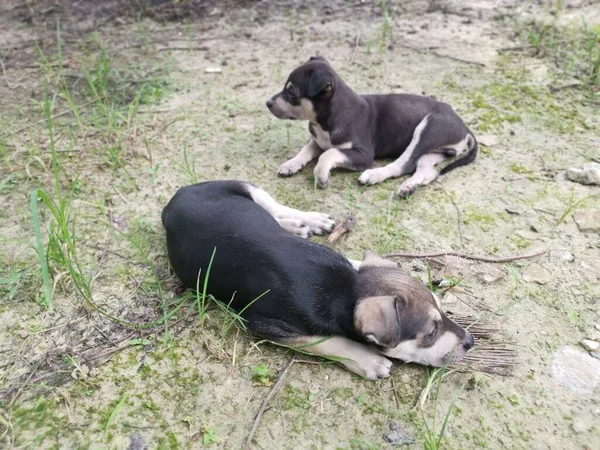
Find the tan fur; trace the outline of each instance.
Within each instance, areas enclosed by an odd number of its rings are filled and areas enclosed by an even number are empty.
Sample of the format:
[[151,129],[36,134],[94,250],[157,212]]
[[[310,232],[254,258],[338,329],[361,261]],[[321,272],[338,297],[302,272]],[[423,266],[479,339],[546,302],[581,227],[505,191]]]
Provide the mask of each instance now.
[[358,375],[373,380],[389,377],[391,373],[392,362],[377,352],[377,350],[364,344],[349,339],[344,337],[336,336],[328,338],[320,336],[299,336],[286,342],[287,345],[294,347],[301,351],[324,357],[332,357],[349,370]]
[[377,297],[370,297],[362,299],[356,307],[354,316],[356,330],[363,335],[365,339],[379,345],[387,347],[394,347],[398,345],[399,341],[399,326],[397,318],[395,302],[397,300],[392,296],[381,296]]

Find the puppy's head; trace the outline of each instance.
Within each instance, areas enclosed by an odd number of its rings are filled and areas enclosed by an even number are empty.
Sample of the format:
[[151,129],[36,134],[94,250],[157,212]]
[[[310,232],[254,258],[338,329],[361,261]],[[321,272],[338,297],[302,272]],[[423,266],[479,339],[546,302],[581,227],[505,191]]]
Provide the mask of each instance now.
[[277,118],[293,120],[309,120],[315,122],[319,111],[329,102],[335,91],[338,79],[335,73],[325,58],[319,56],[311,57],[309,61],[294,70],[289,76],[282,91],[278,93],[266,102],[267,107]]
[[365,258],[359,270],[359,278],[361,297],[356,307],[354,317],[356,329],[365,339],[379,346],[382,352],[387,356],[409,362],[438,367],[460,361],[474,344],[473,336],[466,330],[444,315],[441,310],[439,301],[422,282],[410,276],[395,263],[384,259],[372,252],[365,252]]

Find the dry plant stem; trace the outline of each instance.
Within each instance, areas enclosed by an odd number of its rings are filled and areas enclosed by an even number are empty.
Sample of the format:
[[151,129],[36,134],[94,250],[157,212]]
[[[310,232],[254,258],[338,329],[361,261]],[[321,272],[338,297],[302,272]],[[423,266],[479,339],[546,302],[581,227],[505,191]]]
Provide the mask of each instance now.
[[398,252],[384,255],[385,258],[399,257],[400,258],[431,258],[443,256],[453,256],[471,260],[493,263],[501,263],[533,258],[545,254],[547,249],[546,249],[530,254],[501,257],[491,257],[471,255],[459,252],[452,252],[454,251],[445,252],[427,253],[421,254]]
[[298,362],[298,359],[293,358],[286,367],[279,377],[277,383],[273,387],[267,396],[264,400],[256,416],[246,442],[245,449],[250,450],[251,446],[252,440],[256,432],[262,416],[266,410],[268,404],[271,399],[277,392],[281,387],[287,373],[294,363]]

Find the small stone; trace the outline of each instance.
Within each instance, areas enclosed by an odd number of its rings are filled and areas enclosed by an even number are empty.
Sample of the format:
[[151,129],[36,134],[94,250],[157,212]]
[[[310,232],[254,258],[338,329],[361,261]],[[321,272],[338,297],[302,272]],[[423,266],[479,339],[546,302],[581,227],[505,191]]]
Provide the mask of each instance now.
[[580,344],[585,350],[590,351],[595,351],[599,349],[600,347],[600,343],[587,339],[583,339],[585,340],[580,341]]
[[600,361],[591,357],[588,353],[582,352],[569,347],[562,347],[553,355],[552,370],[552,377],[559,383],[566,388],[580,395],[589,395],[593,393],[596,388],[600,383]]
[[221,73],[222,71],[222,69],[218,67],[208,67],[205,69],[205,73]]
[[525,213],[526,212],[526,208],[522,205],[518,204],[514,204],[507,207],[505,209],[509,214],[516,215],[521,215]]
[[478,143],[486,147],[490,147],[495,146],[498,142],[498,137],[495,135],[478,135],[477,138]]
[[581,210],[577,210],[573,215],[574,220],[578,227],[581,232],[591,232],[593,233],[600,232],[600,210],[592,209],[583,209]]
[[405,445],[412,444],[415,439],[408,430],[406,426],[402,424],[390,423],[390,432],[382,435],[383,438],[386,442],[397,445]]
[[520,230],[515,233],[515,234],[520,237],[525,238],[523,239],[534,241],[539,239],[539,235],[536,233],[532,231],[526,230]]
[[541,407],[543,405],[543,401],[540,399],[536,399],[535,402],[534,402],[536,406]]
[[599,354],[596,352],[590,352],[590,356],[591,356],[596,359],[599,359]]
[[128,450],[147,450],[148,448],[148,444],[146,440],[140,433],[136,431],[129,436],[129,443]]
[[550,251],[549,255],[551,260],[566,262],[571,262],[575,260],[574,255],[565,250],[559,249],[554,249]]
[[502,279],[506,276],[506,273],[502,270],[495,266],[489,266],[484,268],[484,270],[476,275],[480,281],[486,284],[490,284]]
[[597,324],[594,324],[595,329],[598,331],[600,331],[600,324],[596,323]]
[[528,266],[523,273],[523,278],[525,282],[532,283],[536,283],[542,285],[547,284],[552,278],[551,273],[546,269],[538,264],[534,263]]
[[583,166],[583,169],[571,168],[566,171],[566,177],[571,181],[586,185],[600,185],[600,164],[596,163],[590,163]]

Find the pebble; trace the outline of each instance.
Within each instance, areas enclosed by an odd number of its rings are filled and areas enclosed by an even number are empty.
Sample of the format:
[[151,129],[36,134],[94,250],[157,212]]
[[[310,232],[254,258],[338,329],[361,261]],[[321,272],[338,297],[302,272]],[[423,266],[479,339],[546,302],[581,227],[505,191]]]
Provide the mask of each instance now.
[[571,181],[586,185],[600,185],[600,164],[595,163],[584,164],[583,169],[575,168],[571,168],[566,171],[566,177]]
[[544,285],[551,281],[552,277],[551,273],[546,269],[538,264],[534,263],[528,266],[523,273],[523,280],[529,283],[536,283],[542,285]]
[[479,273],[477,275],[480,281],[486,284],[490,284],[502,279],[506,276],[505,272],[498,268],[493,266],[489,266]]
[[384,441],[392,444],[399,445],[408,445],[414,443],[415,440],[411,433],[408,431],[406,426],[402,424],[390,423],[390,432],[382,435]]
[[555,249],[551,250],[549,255],[551,260],[566,262],[571,262],[575,260],[574,255],[565,250],[558,249]]
[[477,141],[482,145],[486,147],[490,147],[495,146],[498,142],[498,137],[495,135],[481,135],[477,136]]
[[561,348],[553,355],[552,368],[552,377],[559,383],[566,388],[582,396],[591,395],[600,383],[600,360],[594,359],[587,353],[566,346]]
[[148,444],[146,440],[140,433],[136,431],[129,436],[129,443],[128,450],[147,450],[148,448]]
[[582,209],[577,211],[572,215],[578,227],[581,232],[591,232],[593,233],[600,232],[600,210],[592,209]]
[[580,342],[580,344],[585,350],[590,351],[595,351],[599,349],[600,347],[600,343],[597,342],[592,340],[586,339],[585,339]]

